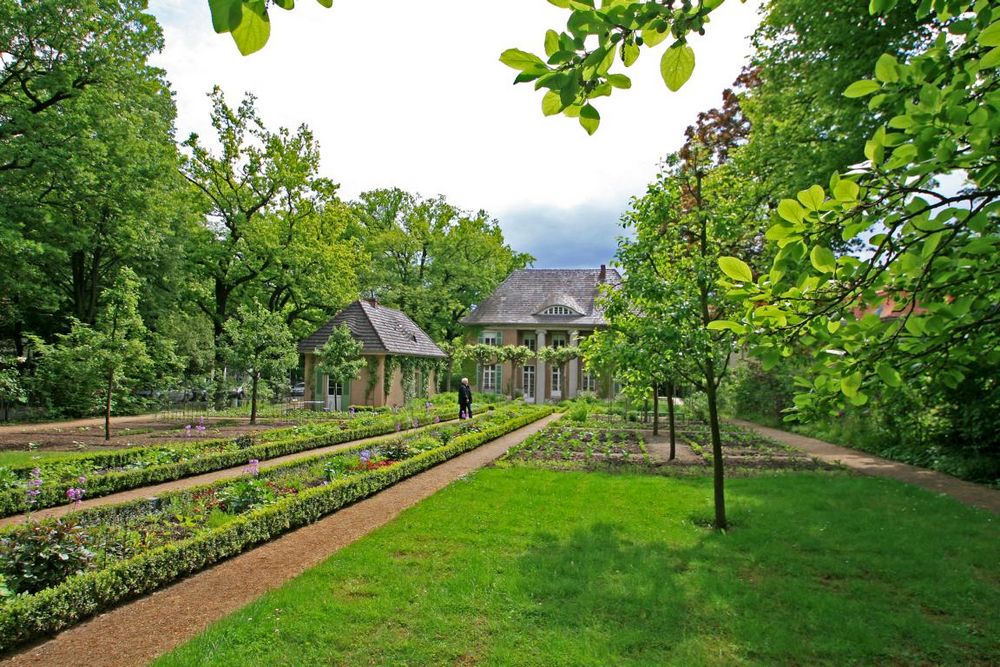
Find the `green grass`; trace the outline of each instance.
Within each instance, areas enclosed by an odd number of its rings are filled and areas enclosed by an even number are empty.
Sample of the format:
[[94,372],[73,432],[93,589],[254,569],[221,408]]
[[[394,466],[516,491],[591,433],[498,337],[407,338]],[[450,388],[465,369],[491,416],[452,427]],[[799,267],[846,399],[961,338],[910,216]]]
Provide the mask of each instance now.
[[70,460],[87,456],[93,453],[92,451],[76,452],[40,450],[36,451],[14,450],[0,451],[0,467],[19,467],[36,463],[45,462],[49,463],[62,460]]
[[993,516],[893,481],[836,474],[782,474],[730,480],[728,498],[733,529],[724,535],[705,528],[711,516],[711,480],[489,468],[455,484],[401,515],[397,520],[221,622],[155,664],[166,665],[703,665],[1000,664],[1000,578],[997,566],[998,534]]

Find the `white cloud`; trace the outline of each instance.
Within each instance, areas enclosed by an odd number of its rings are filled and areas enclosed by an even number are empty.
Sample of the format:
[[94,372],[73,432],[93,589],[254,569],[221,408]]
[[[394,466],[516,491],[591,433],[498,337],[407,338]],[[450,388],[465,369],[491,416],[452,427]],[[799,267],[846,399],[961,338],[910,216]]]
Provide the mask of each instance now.
[[342,184],[342,195],[349,198],[374,187],[396,186],[430,196],[442,194],[459,207],[494,211],[554,210],[624,202],[654,176],[657,160],[681,144],[684,129],[699,111],[718,105],[721,91],[735,79],[750,50],[746,36],[755,28],[757,2],[728,2],[718,9],[705,37],[691,40],[698,60],[694,76],[679,93],[669,93],[657,72],[659,51],[647,50],[630,72],[634,88],[600,100],[602,125],[591,138],[572,119],[542,117],[539,94],[529,85],[512,86],[514,71],[498,62],[499,52],[512,46],[539,53],[545,29],[564,26],[566,13],[541,0],[437,0],[429,4],[403,0],[342,0],[328,10],[304,1],[289,13],[272,6],[272,39],[262,52],[243,58],[227,36],[213,33],[206,3],[177,0],[152,0],[151,9],[165,27],[166,47],[155,63],[166,69],[177,95],[179,138],[193,131],[209,134],[207,92],[218,82],[234,104],[246,89],[253,91],[268,126],[309,124],[322,145],[324,174]]

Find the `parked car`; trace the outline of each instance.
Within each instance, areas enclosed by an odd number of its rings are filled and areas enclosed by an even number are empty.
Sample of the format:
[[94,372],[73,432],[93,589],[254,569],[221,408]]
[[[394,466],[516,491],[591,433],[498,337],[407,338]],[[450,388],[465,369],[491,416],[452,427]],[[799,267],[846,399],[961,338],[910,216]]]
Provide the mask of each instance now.
[[293,397],[300,397],[304,396],[305,388],[305,382],[299,382],[294,384],[293,384],[290,391],[290,395]]

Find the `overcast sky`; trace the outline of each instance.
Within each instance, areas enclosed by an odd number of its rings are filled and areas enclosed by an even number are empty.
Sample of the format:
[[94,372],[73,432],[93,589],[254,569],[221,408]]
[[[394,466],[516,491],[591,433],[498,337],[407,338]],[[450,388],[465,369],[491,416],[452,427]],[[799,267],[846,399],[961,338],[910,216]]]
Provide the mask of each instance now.
[[[659,158],[680,146],[685,128],[700,111],[719,105],[721,91],[735,79],[749,52],[748,36],[756,26],[758,1],[728,2],[716,11],[704,37],[692,40],[697,60],[695,75],[679,93],[668,92],[658,74],[658,51],[646,50],[629,71],[634,87],[598,101],[602,123],[595,136],[588,136],[573,118],[541,116],[541,95],[529,85],[512,86],[514,71],[498,62],[499,53],[512,46],[540,54],[545,29],[564,29],[567,13],[542,0],[429,0],[338,0],[331,9],[303,0],[289,13],[272,6],[272,37],[264,50],[248,57],[240,56],[229,36],[213,33],[207,1],[151,0],[151,9],[164,27],[167,47],[153,62],[166,70],[178,103],[178,139],[194,131],[210,137],[208,92],[219,83],[234,106],[246,90],[255,94],[267,127],[309,125],[322,145],[322,173],[341,184],[341,196],[348,200],[377,187],[397,187],[426,196],[444,195],[451,203],[467,210],[485,209],[498,219],[510,244],[537,257],[535,268],[589,267],[610,261],[619,232],[618,217],[653,178]],[[624,71],[620,61],[612,71]]]

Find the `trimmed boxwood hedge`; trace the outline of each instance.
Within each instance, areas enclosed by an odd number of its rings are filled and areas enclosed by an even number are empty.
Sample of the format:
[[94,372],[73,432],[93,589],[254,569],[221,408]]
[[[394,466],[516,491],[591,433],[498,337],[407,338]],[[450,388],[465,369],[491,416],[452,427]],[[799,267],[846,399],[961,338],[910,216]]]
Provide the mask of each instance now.
[[351,503],[371,495],[409,477],[546,416],[554,410],[550,407],[540,407],[502,423],[488,426],[481,431],[456,437],[447,445],[423,453],[390,466],[284,497],[272,504],[247,513],[219,528],[183,541],[161,547],[101,570],[82,573],[69,578],[57,586],[29,595],[20,596],[0,607],[0,654],[27,641],[58,632],[88,617],[131,598],[152,592],[180,578],[263,543],[291,530],[313,522]]
[[[388,421],[352,429],[334,431],[324,435],[299,435],[266,442],[242,449],[197,457],[187,460],[92,476],[86,483],[86,498],[95,498],[152,484],[166,482],[241,465],[254,458],[262,461],[286,455],[355,440],[393,433],[395,429],[395,420]],[[62,483],[52,482],[44,483],[33,509],[39,509],[68,504],[65,484],[76,485],[71,479]],[[23,513],[29,510],[24,489],[10,489],[0,493],[0,517]],[[137,450],[132,449],[95,455],[94,460],[98,460],[110,467],[127,463]],[[199,449],[230,443],[231,438],[199,442]],[[454,410],[449,408],[447,415],[452,415]]]

